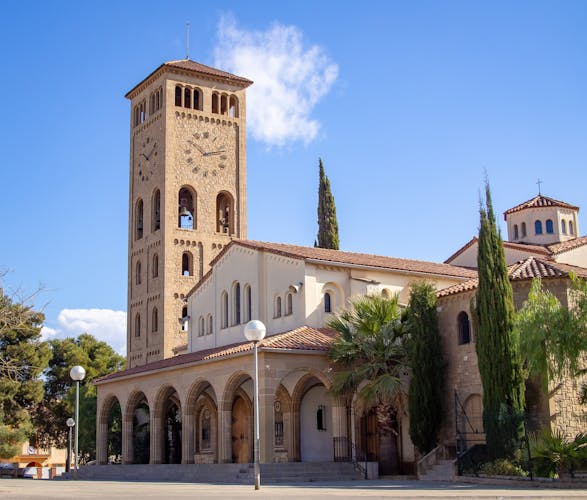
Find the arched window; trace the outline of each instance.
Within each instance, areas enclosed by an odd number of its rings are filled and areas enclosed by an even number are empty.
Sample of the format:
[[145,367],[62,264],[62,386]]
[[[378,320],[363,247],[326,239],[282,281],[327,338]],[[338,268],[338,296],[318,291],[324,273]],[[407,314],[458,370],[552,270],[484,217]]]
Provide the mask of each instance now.
[[293,296],[291,292],[286,294],[286,298],[285,311],[285,315],[291,315],[293,312]]
[[471,340],[470,335],[470,323],[468,314],[463,311],[459,313],[457,321],[458,321],[458,341],[459,345],[466,344],[470,343]]
[[135,283],[136,285],[140,285],[142,281],[142,267],[141,262],[139,259],[136,263],[135,270]]
[[189,321],[188,310],[187,306],[182,307],[181,324],[181,330],[184,331],[188,331],[189,327]]
[[521,234],[522,238],[525,238],[527,235],[526,223],[524,222],[522,222],[521,227]]
[[137,240],[143,238],[143,201],[139,198],[136,203],[135,212],[135,239]]
[[208,315],[207,322],[207,334],[209,335],[213,334],[213,317],[212,315]]
[[228,102],[227,97],[226,95],[222,95],[221,98],[221,109],[220,111],[222,115],[224,115],[228,114]]
[[140,337],[141,333],[141,320],[140,315],[138,312],[135,316],[135,320],[134,331],[135,337]]
[[152,311],[152,315],[151,326],[152,332],[157,332],[158,330],[158,311],[157,307],[153,307]]
[[158,255],[156,252],[153,256],[152,261],[152,278],[157,278],[158,276],[158,272],[159,262]]
[[134,126],[137,126],[139,123],[139,107],[137,106],[135,106],[133,110],[134,119],[133,120]]
[[517,240],[519,239],[519,231],[518,226],[516,223],[514,226],[514,239]]
[[198,337],[199,336],[204,336],[205,334],[205,320],[203,316],[200,316],[199,321]]
[[175,87],[175,106],[181,106],[182,104],[182,89],[179,85]]
[[275,301],[275,307],[274,314],[274,318],[278,318],[282,316],[282,301],[280,296],[276,296]]
[[571,221],[569,221],[568,224],[569,230],[569,234],[572,235],[574,234],[573,222]]
[[201,412],[201,421],[200,425],[201,429],[200,451],[205,450],[209,450],[211,447],[211,419],[210,410],[207,408]]
[[139,105],[139,122],[142,123],[145,121],[146,117],[146,100],[143,100]]
[[561,228],[562,234],[566,234],[567,230],[566,227],[566,222],[563,218],[563,220],[561,220]]
[[278,400],[274,402],[274,421],[275,425],[274,434],[274,444],[276,447],[283,446],[284,442],[284,434],[283,413],[281,405],[281,402]]
[[241,323],[241,302],[240,287],[240,283],[236,282],[233,288],[233,325],[237,325]]
[[184,187],[179,192],[178,199],[179,197],[178,214],[178,227],[184,229],[195,229],[196,227],[195,207],[196,195],[190,188]]
[[221,297],[221,328],[227,328],[228,326],[228,310],[229,312],[228,303],[228,293],[225,291],[223,291]]
[[191,89],[189,88],[185,88],[184,91],[184,107],[189,108],[191,108]]
[[324,312],[329,313],[331,313],[332,312],[331,295],[328,291],[324,295]]
[[316,413],[316,427],[318,431],[326,431],[326,417],[325,412],[326,414],[326,409],[324,405],[319,405],[317,410]]
[[201,95],[199,90],[198,89],[194,89],[193,94],[193,109],[200,110],[201,110]]
[[546,222],[545,227],[546,225],[546,233],[549,234],[553,234],[554,230],[553,226],[553,222],[551,219],[547,219]]
[[193,257],[191,253],[187,251],[182,253],[182,276],[193,276]]
[[155,109],[156,111],[160,109],[161,107],[161,96],[162,90],[161,88],[156,92],[155,97]]
[[160,207],[161,201],[160,190],[156,189],[153,194],[152,199],[152,226],[151,231],[154,232],[160,229]]
[[538,235],[542,234],[542,223],[540,220],[536,220],[535,223],[535,234]]
[[247,284],[244,288],[244,322],[250,321],[252,317],[252,299],[251,286]]
[[232,196],[226,192],[222,192],[218,194],[216,202],[217,220],[217,232],[228,234],[234,234],[234,208]]
[[217,93],[213,93],[212,96],[212,113],[216,113],[216,115],[219,111],[219,97]]
[[229,106],[229,116],[232,118],[238,118],[239,115],[238,110],[238,101],[237,97],[233,95],[233,96],[230,97]]

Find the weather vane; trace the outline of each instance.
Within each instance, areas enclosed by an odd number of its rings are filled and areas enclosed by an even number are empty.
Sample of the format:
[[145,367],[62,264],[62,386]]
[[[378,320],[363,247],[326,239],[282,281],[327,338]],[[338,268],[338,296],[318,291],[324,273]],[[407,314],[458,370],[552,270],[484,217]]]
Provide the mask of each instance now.
[[539,191],[539,195],[541,195],[541,185],[543,181],[540,180],[540,178],[538,178],[537,183]]

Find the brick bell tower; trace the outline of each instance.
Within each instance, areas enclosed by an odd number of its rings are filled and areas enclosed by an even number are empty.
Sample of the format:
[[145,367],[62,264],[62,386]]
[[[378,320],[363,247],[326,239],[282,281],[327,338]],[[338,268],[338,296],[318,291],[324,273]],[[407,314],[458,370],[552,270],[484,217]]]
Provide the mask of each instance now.
[[189,291],[209,269],[209,263],[230,240],[246,238],[246,88],[253,83],[244,78],[187,59],[163,63],[125,95],[131,102],[130,145],[127,358],[129,368],[163,359],[186,351],[188,319],[185,298]]

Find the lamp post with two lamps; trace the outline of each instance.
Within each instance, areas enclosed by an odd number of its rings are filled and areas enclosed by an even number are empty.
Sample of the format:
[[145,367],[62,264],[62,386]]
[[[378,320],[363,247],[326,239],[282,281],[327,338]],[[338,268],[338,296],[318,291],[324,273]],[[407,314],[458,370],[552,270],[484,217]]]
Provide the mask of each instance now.
[[78,447],[79,441],[79,385],[80,381],[84,379],[86,372],[82,366],[76,365],[70,371],[70,376],[76,383],[76,405],[75,409],[76,413],[74,425],[75,425],[75,445],[74,468],[74,478],[77,479],[78,477],[78,463],[79,451]]
[[259,386],[258,381],[259,377],[258,362],[258,353],[257,344],[266,336],[266,327],[260,320],[252,320],[245,325],[244,332],[246,339],[254,343],[254,425],[255,429],[254,448],[254,468],[255,490],[260,490],[260,434],[259,411]]

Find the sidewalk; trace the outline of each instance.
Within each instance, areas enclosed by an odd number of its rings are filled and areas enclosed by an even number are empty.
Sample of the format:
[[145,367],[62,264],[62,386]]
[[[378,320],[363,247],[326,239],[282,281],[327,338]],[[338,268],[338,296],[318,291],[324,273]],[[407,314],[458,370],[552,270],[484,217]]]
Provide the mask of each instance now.
[[562,490],[527,488],[507,488],[491,486],[483,486],[460,483],[430,483],[414,481],[396,481],[386,480],[325,483],[298,483],[294,485],[279,485],[261,486],[260,491],[255,491],[252,485],[219,485],[182,483],[59,481],[16,479],[0,479],[0,498],[13,500],[67,500],[102,499],[106,498],[114,500],[140,498],[141,500],[186,498],[236,500],[251,498],[274,499],[278,500],[303,498],[307,500],[331,498],[338,500],[353,500],[359,498],[394,498],[413,499],[418,498],[517,499],[521,498],[536,499],[554,499],[587,498],[587,490]]

